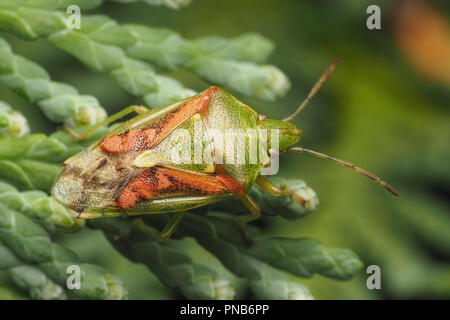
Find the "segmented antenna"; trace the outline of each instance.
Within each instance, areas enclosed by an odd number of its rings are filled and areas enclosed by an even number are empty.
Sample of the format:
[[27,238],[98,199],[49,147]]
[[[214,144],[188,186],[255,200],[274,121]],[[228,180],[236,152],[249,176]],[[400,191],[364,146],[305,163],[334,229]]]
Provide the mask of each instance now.
[[328,78],[334,70],[337,64],[338,60],[339,59],[335,58],[332,63],[322,75],[312,88],[305,100],[304,100],[293,114],[283,119],[283,121],[288,122],[292,121],[307,105],[309,102],[314,96],[318,91],[323,84]]
[[398,192],[390,185],[384,181],[383,181],[377,176],[361,168],[356,166],[349,162],[331,157],[331,156],[301,147],[293,147],[286,150],[286,152],[299,153],[307,153],[320,158],[324,159],[331,160],[341,165],[351,169],[365,176],[378,183],[394,195],[399,196]]

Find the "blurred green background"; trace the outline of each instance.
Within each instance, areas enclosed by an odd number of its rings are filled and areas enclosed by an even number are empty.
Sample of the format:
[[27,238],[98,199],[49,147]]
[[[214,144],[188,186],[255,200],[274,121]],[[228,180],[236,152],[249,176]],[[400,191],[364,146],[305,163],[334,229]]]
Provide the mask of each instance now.
[[[174,29],[187,38],[216,35],[231,37],[247,32],[257,32],[273,40],[277,48],[269,63],[277,66],[287,74],[293,87],[284,98],[272,103],[264,102],[234,94],[257,111],[273,118],[281,118],[293,112],[334,57],[338,57],[340,61],[336,71],[307,108],[295,121],[304,131],[301,145],[348,160],[379,175],[399,190],[401,197],[395,198],[375,184],[357,174],[328,162],[303,155],[289,154],[281,159],[280,176],[303,178],[319,194],[320,208],[306,219],[293,222],[276,219],[270,223],[273,233],[279,235],[312,237],[331,247],[349,247],[356,251],[366,265],[376,264],[381,267],[382,289],[367,290],[365,268],[358,277],[348,282],[336,282],[316,275],[311,279],[299,281],[307,285],[317,299],[347,299],[450,298],[450,218],[449,201],[450,171],[449,160],[450,116],[450,34],[448,1],[428,1],[423,4],[413,1],[336,0],[330,1],[268,0],[194,0],[190,6],[177,11],[140,4],[126,5],[107,3],[96,11],[124,23],[137,23]],[[92,73],[70,56],[51,47],[44,41],[25,42],[4,34],[16,52],[38,62],[48,70],[54,80],[73,84],[81,93],[95,95],[110,114],[138,101],[129,97],[106,75]],[[88,261],[100,264],[123,279],[133,299],[176,298],[144,266],[130,263],[112,248],[99,231],[84,230],[79,234],[68,236],[62,240]],[[55,128],[37,109],[1,86],[0,97],[24,113],[30,121],[33,132],[51,133]],[[368,30],[366,26],[366,7],[375,3],[381,7],[381,30]],[[210,85],[188,72],[178,71],[172,75],[189,87],[201,91]],[[206,257],[206,252],[199,251],[196,256],[200,261]]]

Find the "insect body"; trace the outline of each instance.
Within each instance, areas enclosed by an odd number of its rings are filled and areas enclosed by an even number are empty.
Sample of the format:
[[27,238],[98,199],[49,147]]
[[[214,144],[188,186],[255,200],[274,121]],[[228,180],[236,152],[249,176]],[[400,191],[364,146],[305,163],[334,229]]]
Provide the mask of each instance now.
[[[81,218],[89,218],[119,210],[128,214],[145,213],[160,213],[186,210],[213,202],[234,194],[244,196],[257,178],[262,167],[267,160],[255,164],[207,163],[205,158],[202,163],[175,163],[171,161],[173,149],[181,144],[183,153],[191,150],[193,146],[187,146],[174,137],[177,129],[183,129],[189,132],[199,121],[203,132],[208,133],[208,129],[221,130],[239,129],[244,131],[269,125],[273,127],[273,120],[260,120],[257,113],[220,88],[212,87],[203,93],[191,99],[158,109],[152,110],[134,118],[90,148],[78,154],[64,162],[65,168],[53,187],[53,196],[62,203],[79,212]],[[298,141],[301,131],[292,124],[276,120],[284,126],[283,134],[289,134],[289,142],[283,136],[280,140],[283,148],[289,146],[284,144]],[[210,153],[210,158],[219,153],[226,153],[226,140],[221,145],[209,138],[209,147],[205,151]]]
[[[259,207],[246,193],[255,182],[273,195],[283,195],[283,191],[259,174],[262,169],[271,165],[271,159],[274,154],[286,152],[306,152],[319,157],[330,159],[355,170],[378,182],[395,194],[395,190],[377,177],[349,163],[300,147],[292,147],[301,138],[301,130],[290,122],[315,93],[334,67],[334,63],[317,83],[306,100],[292,116],[283,120],[265,118],[221,88],[213,87],[192,98],[163,107],[142,112],[142,108],[131,108],[111,117],[89,131],[94,132],[98,127],[115,120],[127,112],[134,110],[143,113],[130,120],[95,144],[64,162],[64,169],[53,186],[52,194],[59,202],[79,212],[79,218],[92,218],[106,216],[181,212],[218,201],[230,196],[240,196],[253,215],[239,217],[238,221],[243,224],[260,216]],[[239,161],[229,161],[230,150],[237,150],[238,143],[234,140],[221,137],[218,133],[238,132],[238,139],[245,133],[240,145],[244,153]],[[196,140],[199,131],[203,134]],[[272,135],[269,131],[275,131],[277,135]],[[253,157],[251,150],[257,153]],[[179,161],[181,156],[186,161]]]

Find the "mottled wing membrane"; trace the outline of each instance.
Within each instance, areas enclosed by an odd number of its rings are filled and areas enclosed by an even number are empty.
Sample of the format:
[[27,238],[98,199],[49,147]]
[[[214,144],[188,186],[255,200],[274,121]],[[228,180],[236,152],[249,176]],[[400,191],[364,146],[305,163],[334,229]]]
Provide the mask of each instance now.
[[92,150],[82,152],[67,160],[64,164],[64,169],[62,173],[55,183],[52,192],[54,197],[63,204],[79,212],[82,212],[89,209],[112,209],[116,208],[116,202],[123,189],[144,170],[131,165],[137,154],[133,152],[118,154],[105,153],[98,147]]

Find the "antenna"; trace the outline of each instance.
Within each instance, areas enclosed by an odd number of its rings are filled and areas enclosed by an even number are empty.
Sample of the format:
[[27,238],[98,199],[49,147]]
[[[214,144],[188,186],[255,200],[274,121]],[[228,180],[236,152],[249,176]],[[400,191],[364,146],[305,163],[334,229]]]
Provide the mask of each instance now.
[[398,192],[394,188],[384,181],[375,175],[363,169],[356,166],[349,162],[334,158],[328,155],[311,150],[300,147],[293,147],[286,150],[286,152],[299,153],[307,153],[320,158],[330,160],[348,168],[352,169],[357,172],[365,176],[378,183],[394,195],[399,196]]
[[295,112],[291,115],[283,119],[283,121],[288,122],[290,122],[303,110],[318,91],[323,84],[328,78],[334,70],[337,64],[338,60],[339,59],[335,58],[332,63],[327,69],[321,76],[317,82],[316,82],[306,98],[300,105]]

